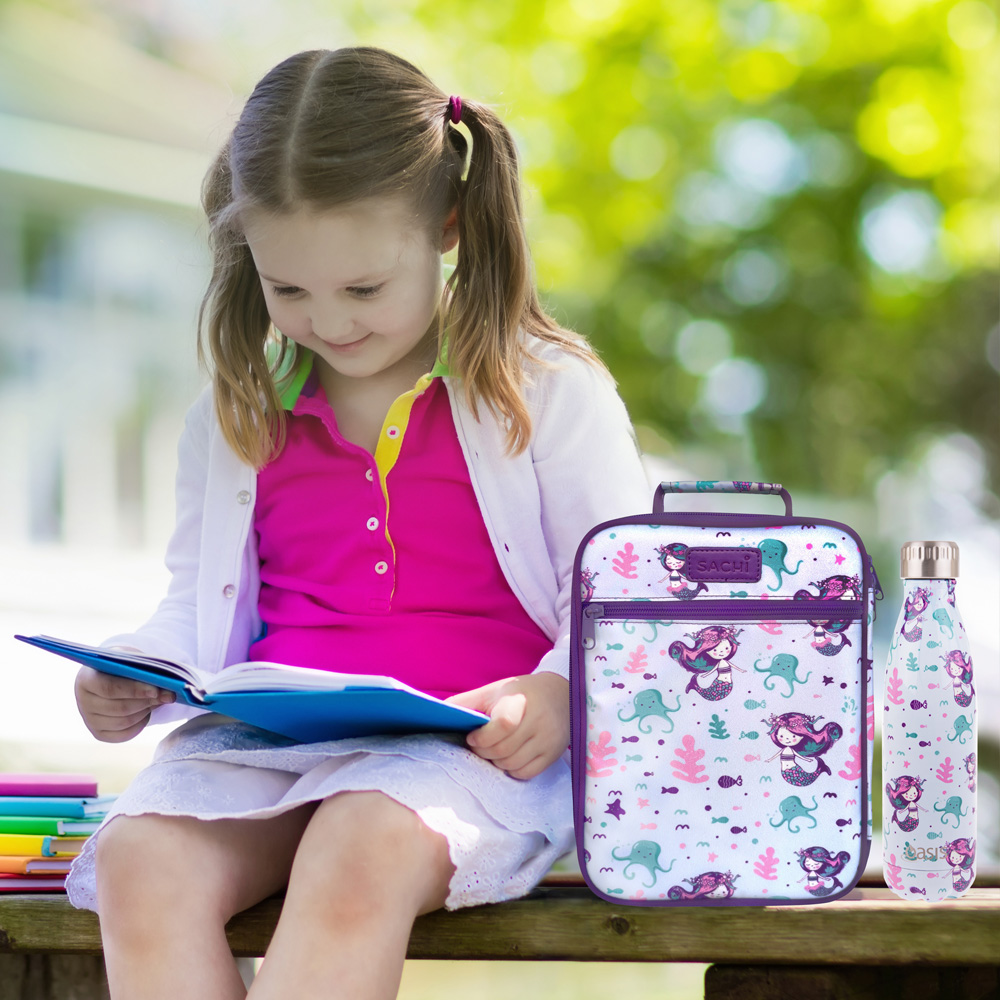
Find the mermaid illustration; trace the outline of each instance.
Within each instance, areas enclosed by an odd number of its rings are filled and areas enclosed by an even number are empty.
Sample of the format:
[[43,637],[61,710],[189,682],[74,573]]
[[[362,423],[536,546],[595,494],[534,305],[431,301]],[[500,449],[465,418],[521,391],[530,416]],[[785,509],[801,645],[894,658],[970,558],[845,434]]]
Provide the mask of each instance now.
[[667,590],[669,595],[681,600],[693,600],[700,592],[708,590],[706,583],[700,582],[693,588],[689,586],[690,582],[684,574],[686,567],[689,546],[682,543],[671,543],[666,545],[658,546],[656,550],[661,564],[669,573],[658,582],[667,582]]
[[589,602],[593,598],[595,591],[594,581],[599,573],[586,568],[582,568],[580,576],[581,576],[582,599]]
[[919,587],[914,590],[912,594],[906,597],[904,604],[904,620],[900,628],[900,634],[907,642],[918,642],[922,636],[922,616],[929,606],[930,589]]
[[968,785],[969,791],[976,792],[976,770],[977,756],[974,751],[964,758],[964,763],[968,780]]
[[[821,774],[833,773],[822,758],[843,734],[842,726],[834,722],[829,722],[821,728],[817,728],[820,717],[813,717],[800,712],[791,712],[773,716],[763,722],[769,726],[768,735],[780,751],[767,759],[767,763],[780,756],[781,762],[781,777],[789,784],[799,787],[811,785]],[[816,766],[814,770],[805,770],[798,761],[806,762],[814,759]]]
[[953,694],[955,702],[958,706],[967,707],[971,704],[975,691],[972,684],[973,670],[971,657],[956,649],[949,652],[944,656],[944,670],[953,681]]
[[[794,599],[799,600],[828,601],[834,600],[849,601],[857,601],[861,592],[861,581],[856,575],[835,575],[810,585],[820,590],[817,596],[805,589],[795,592]],[[852,645],[845,633],[851,623],[847,620],[829,619],[807,619],[813,631],[812,647],[823,656],[834,656],[846,646]]]
[[[670,644],[668,651],[670,656],[692,675],[684,692],[694,691],[707,701],[718,701],[728,696],[732,690],[732,671],[747,672],[730,661],[739,647],[737,640],[742,631],[726,625],[711,625],[687,636],[692,639],[693,645],[689,647],[681,639]],[[709,685],[701,681],[706,680],[714,672],[715,676]]]
[[800,866],[806,873],[806,878],[798,880],[806,883],[806,890],[815,897],[825,897],[844,886],[837,877],[851,857],[847,851],[841,851],[834,855],[822,846],[814,846],[797,851]]
[[968,888],[975,875],[973,868],[975,863],[975,841],[964,838],[960,838],[946,844],[945,851],[945,856],[952,869],[953,888],[957,892],[961,892]]
[[895,822],[903,832],[911,832],[918,828],[919,822],[919,812],[921,808],[917,804],[922,795],[923,787],[923,779],[910,775],[903,775],[893,781],[887,782],[885,787],[887,799],[893,808],[893,814],[889,822]]
[[732,897],[735,892],[735,881],[740,876],[727,872],[710,871],[682,881],[690,884],[692,889],[688,890],[679,885],[672,886],[668,891],[667,898],[673,900],[724,899]]

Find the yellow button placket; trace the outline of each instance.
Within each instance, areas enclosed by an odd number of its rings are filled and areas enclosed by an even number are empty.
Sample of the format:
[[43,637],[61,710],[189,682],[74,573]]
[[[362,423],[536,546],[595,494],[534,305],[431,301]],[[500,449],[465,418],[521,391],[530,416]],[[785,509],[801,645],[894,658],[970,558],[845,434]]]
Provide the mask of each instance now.
[[389,495],[387,483],[387,476],[397,461],[415,400],[419,397],[432,381],[434,374],[429,372],[419,379],[413,389],[397,397],[388,410],[380,432],[374,455],[385,504],[385,519],[384,532],[386,540],[392,552],[393,562],[393,594],[395,587],[395,571],[396,551],[389,530]]

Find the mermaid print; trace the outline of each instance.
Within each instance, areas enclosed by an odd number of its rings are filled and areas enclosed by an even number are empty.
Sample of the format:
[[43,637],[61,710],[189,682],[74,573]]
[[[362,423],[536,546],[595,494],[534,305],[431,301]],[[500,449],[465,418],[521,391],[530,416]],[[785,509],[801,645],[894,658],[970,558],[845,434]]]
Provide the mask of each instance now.
[[953,695],[955,703],[962,708],[969,707],[976,692],[972,684],[973,669],[971,656],[957,649],[949,652],[944,656],[944,669],[953,682]]
[[[769,726],[768,735],[780,751],[765,760],[769,762],[780,756],[782,779],[793,786],[800,787],[811,785],[821,774],[832,774],[831,770],[822,758],[843,734],[843,728],[835,721],[818,728],[819,716],[815,717],[799,712],[791,712],[772,716],[764,722]],[[802,766],[807,764],[816,764],[812,770]]]
[[[712,625],[704,628],[693,634],[687,634],[693,644],[689,647],[681,639],[670,644],[668,651],[670,656],[692,675],[684,692],[694,691],[707,701],[718,701],[728,696],[732,690],[732,673],[734,669],[742,673],[746,671],[732,663],[731,658],[739,648],[737,640],[742,631],[728,625]],[[710,683],[704,683],[714,674]]]
[[975,849],[975,840],[970,840],[966,838],[960,838],[946,844],[945,851],[945,856],[952,870],[953,889],[957,892],[962,892],[969,887],[974,877]]
[[591,601],[595,592],[595,586],[594,581],[599,573],[586,568],[581,568],[581,577],[582,599],[585,601]]
[[[806,590],[798,590],[793,597],[797,600],[828,601],[834,600],[849,601],[858,601],[862,591],[860,579],[856,576],[835,575],[810,585],[819,589],[819,594],[815,595]],[[834,656],[847,646],[852,645],[845,633],[852,622],[835,619],[808,619],[808,623],[812,628],[813,639],[811,645],[820,654],[826,656]]]
[[843,884],[836,876],[840,874],[851,857],[847,851],[841,851],[834,855],[821,845],[798,850],[799,864],[807,876],[798,882],[804,882],[807,891],[815,897],[826,897],[839,888],[843,888]]
[[909,775],[903,775],[892,781],[887,782],[885,788],[887,798],[893,810],[889,823],[895,822],[902,832],[911,832],[917,829],[919,822],[919,812],[921,808],[917,804],[922,795],[924,779]]
[[907,642],[918,642],[922,637],[922,630],[923,614],[929,606],[930,590],[926,588],[918,587],[904,601],[903,623],[900,627],[900,634]]
[[968,785],[969,791],[976,792],[976,770],[977,754],[974,752],[966,756],[963,761],[968,779]]
[[658,582],[667,582],[667,595],[682,600],[693,600],[700,592],[708,590],[706,583],[699,582],[696,587],[690,587],[691,583],[684,574],[686,567],[689,546],[682,543],[670,543],[670,544],[658,546],[656,550],[661,564],[669,573]]
[[728,871],[724,872],[712,871],[681,880],[691,885],[690,891],[679,885],[672,886],[668,891],[667,895],[668,899],[673,900],[726,899],[732,897],[735,892],[735,881],[739,876]]

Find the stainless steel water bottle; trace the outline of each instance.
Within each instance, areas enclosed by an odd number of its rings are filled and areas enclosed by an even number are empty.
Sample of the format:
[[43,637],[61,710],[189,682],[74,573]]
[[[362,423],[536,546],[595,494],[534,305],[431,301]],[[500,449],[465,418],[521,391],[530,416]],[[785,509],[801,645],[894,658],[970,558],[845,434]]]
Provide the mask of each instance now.
[[901,572],[905,593],[887,661],[884,692],[883,739],[883,866],[886,883],[900,898],[927,901],[960,897],[974,881],[976,862],[976,788],[977,766],[976,683],[968,639],[955,602],[955,583],[958,576],[958,546],[950,541],[907,542],[901,549]]

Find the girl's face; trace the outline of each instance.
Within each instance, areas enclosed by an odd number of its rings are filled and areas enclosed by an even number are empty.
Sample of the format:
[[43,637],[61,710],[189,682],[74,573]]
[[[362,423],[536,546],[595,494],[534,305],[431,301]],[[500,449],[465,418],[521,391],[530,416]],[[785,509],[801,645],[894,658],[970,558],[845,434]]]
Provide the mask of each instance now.
[[440,302],[442,285],[441,254],[457,243],[457,227],[449,225],[433,237],[415,216],[407,198],[369,199],[340,208],[321,211],[304,208],[290,214],[248,213],[245,233],[260,279],[270,317],[275,327],[289,339],[315,352],[324,388],[341,380],[401,380],[408,386],[433,365],[436,347],[434,318]]
[[810,857],[804,858],[804,866],[807,871],[814,872],[819,871],[822,866],[822,862],[817,859]]
[[733,653],[734,649],[732,642],[728,639],[724,638],[710,651],[712,657],[718,660],[724,659],[728,657]]
[[908,787],[901,796],[906,800],[911,802],[916,800],[919,795],[919,789],[916,785]]
[[956,678],[962,674],[963,670],[961,665],[952,660],[948,660],[945,664],[945,670],[951,677]]
[[775,734],[778,741],[781,745],[790,747],[797,745],[802,738],[797,734],[785,727],[779,727]]
[[721,883],[714,887],[711,891],[706,894],[706,898],[727,898],[729,894],[728,888],[725,883]]
[[683,560],[676,556],[667,554],[664,559],[666,567],[670,569],[680,569],[683,565]]
[[962,853],[956,850],[952,850],[948,855],[948,860],[951,865],[955,866],[960,864],[963,859]]

